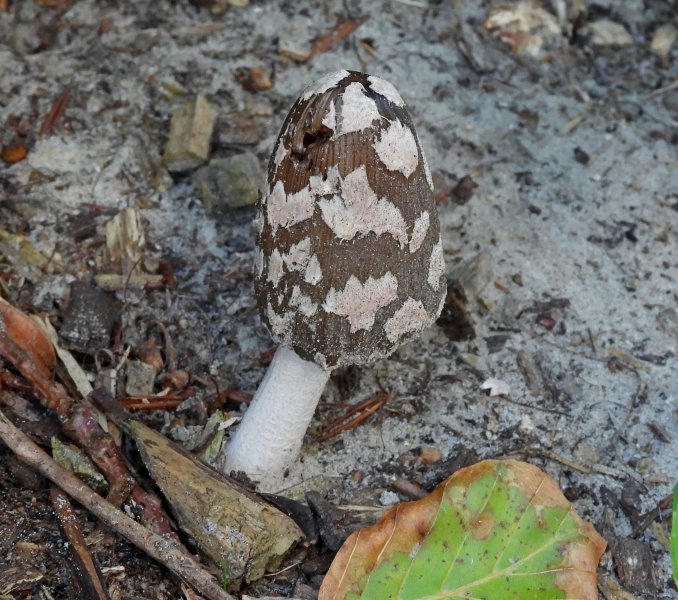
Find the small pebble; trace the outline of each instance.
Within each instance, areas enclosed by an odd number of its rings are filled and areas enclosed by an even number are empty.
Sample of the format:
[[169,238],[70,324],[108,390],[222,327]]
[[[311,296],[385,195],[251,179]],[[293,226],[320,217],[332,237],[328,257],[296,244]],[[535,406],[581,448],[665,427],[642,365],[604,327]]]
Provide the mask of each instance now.
[[379,498],[379,503],[383,506],[392,506],[401,502],[398,496],[395,492],[389,491],[383,491]]

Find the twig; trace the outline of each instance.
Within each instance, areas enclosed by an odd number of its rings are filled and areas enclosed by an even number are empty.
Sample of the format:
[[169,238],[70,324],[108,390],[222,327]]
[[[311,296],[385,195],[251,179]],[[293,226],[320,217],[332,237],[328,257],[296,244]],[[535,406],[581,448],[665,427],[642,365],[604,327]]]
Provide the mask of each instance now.
[[643,533],[648,526],[658,517],[660,516],[662,511],[667,510],[668,512],[673,501],[673,494],[670,494],[658,502],[658,503],[654,508],[644,515],[640,517],[638,522],[632,532],[632,537],[636,537]]
[[164,323],[158,320],[153,320],[149,326],[149,332],[152,327],[157,327],[162,334],[163,338],[165,354],[165,358],[167,365],[167,372],[170,373],[177,370],[176,352],[174,346],[171,335],[165,326]]
[[55,126],[57,122],[62,116],[70,98],[70,91],[67,87],[57,98],[45,119],[39,133],[40,136],[43,136],[50,132]]
[[555,452],[539,448],[524,447],[511,453],[513,455],[532,456],[536,456],[554,461],[584,474],[590,474],[593,472],[623,480],[629,476],[622,471],[608,467],[599,463],[584,464],[565,457]]
[[532,410],[555,414],[563,416],[570,416],[569,412],[544,407],[540,407],[536,405],[511,399],[511,398],[502,396],[501,401],[528,408]]
[[63,532],[69,542],[68,546],[75,563],[72,568],[79,578],[86,579],[84,583],[88,597],[94,600],[111,600],[101,574],[88,549],[83,535],[78,525],[78,519],[66,494],[59,487],[51,487],[50,494],[53,507]]
[[396,2],[404,5],[422,9],[426,9],[430,8],[428,4],[424,2],[422,2],[415,0],[392,0]]
[[648,100],[653,98],[664,93],[671,91],[678,88],[678,80],[672,81],[672,83],[660,88],[659,88],[648,94],[644,98],[644,100]]
[[119,399],[120,403],[129,410],[172,410],[177,408],[183,400],[174,398],[162,398],[158,397],[152,398],[144,398],[142,399],[129,397]]
[[4,413],[0,410],[0,439],[15,453],[19,460],[40,473],[62,489],[113,530],[169,569],[209,600],[236,600],[236,598],[222,590],[209,573],[192,556],[188,555],[176,541],[153,533],[114,507],[94,492],[79,479],[58,464],[7,419]]

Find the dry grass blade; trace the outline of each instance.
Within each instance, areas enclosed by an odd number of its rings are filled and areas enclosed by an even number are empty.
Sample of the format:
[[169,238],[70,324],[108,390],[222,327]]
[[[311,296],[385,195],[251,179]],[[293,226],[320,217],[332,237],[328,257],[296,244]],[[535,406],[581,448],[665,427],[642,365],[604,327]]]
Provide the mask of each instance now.
[[321,441],[326,441],[337,435],[362,423],[381,408],[391,397],[387,392],[380,390],[371,397],[348,410],[342,415],[332,421],[318,439]]

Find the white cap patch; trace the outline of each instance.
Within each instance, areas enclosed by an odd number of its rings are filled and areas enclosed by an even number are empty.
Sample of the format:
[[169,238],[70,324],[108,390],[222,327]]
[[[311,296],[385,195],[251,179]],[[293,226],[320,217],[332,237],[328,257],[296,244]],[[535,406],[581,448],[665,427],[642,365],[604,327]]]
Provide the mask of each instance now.
[[424,169],[425,176],[430,189],[434,191],[432,175],[425,155],[422,150],[422,157]]
[[290,299],[290,306],[298,308],[300,313],[306,317],[311,317],[317,312],[318,306],[317,304],[313,302],[310,296],[303,294],[298,286],[294,286],[291,298]]
[[440,285],[440,279],[444,272],[445,268],[444,258],[442,244],[440,237],[433,249],[429,265],[429,272],[427,281],[432,288],[437,291]]
[[276,287],[284,273],[285,268],[289,272],[297,271],[303,274],[304,281],[308,283],[315,284],[319,282],[322,278],[322,271],[318,260],[316,256],[310,254],[311,242],[309,238],[305,238],[296,244],[292,245],[288,253],[281,254],[277,248],[274,248],[270,255],[268,269],[268,279]]
[[411,254],[418,250],[425,239],[429,228],[429,223],[430,219],[428,211],[424,211],[415,221],[409,245],[409,250]]
[[314,285],[318,283],[322,280],[322,269],[318,259],[316,255],[312,255],[309,259],[306,265],[304,276],[304,281],[310,284]]
[[297,243],[292,245],[289,251],[285,256],[285,262],[289,270],[293,270],[300,271],[305,268],[305,264],[308,262],[311,244],[310,238],[307,237]]
[[362,329],[369,330],[373,327],[377,311],[394,301],[397,297],[398,282],[395,276],[389,272],[377,279],[369,277],[363,285],[353,274],[348,280],[343,291],[337,291],[333,288],[329,291],[322,308],[327,312],[346,317],[349,321],[351,334]]
[[267,305],[266,313],[270,326],[272,332],[277,336],[283,337],[288,330],[290,321],[294,313],[286,313],[282,315],[278,315],[273,309],[270,302]]
[[405,334],[422,330],[429,322],[430,318],[422,302],[409,297],[405,302],[385,324],[385,331],[387,338],[393,343],[395,343]]
[[312,217],[314,209],[313,197],[308,189],[303,189],[294,194],[286,194],[284,190],[284,183],[278,179],[272,191],[266,200],[268,220],[275,234],[278,227],[290,227]]
[[276,170],[280,166],[283,160],[287,154],[287,150],[284,145],[282,141],[279,141],[274,157],[274,163]]
[[371,126],[374,121],[381,118],[377,105],[372,99],[365,95],[363,85],[357,82],[353,82],[346,87],[343,95],[343,99],[340,124],[334,137],[365,129]]
[[334,102],[332,102],[326,114],[321,121],[324,126],[333,131],[336,129],[336,111]]
[[419,162],[419,153],[415,137],[411,129],[405,126],[398,120],[389,123],[388,127],[381,131],[381,136],[374,144],[376,153],[386,168],[391,171],[398,171],[408,178],[416,169]]
[[387,99],[387,100],[400,107],[404,107],[405,103],[393,84],[377,76],[369,76],[368,81],[372,90]]
[[264,255],[262,249],[258,249],[255,253],[255,270],[256,274],[260,277],[263,273],[264,261]]
[[271,254],[269,259],[268,270],[268,275],[267,279],[272,282],[275,287],[278,283],[283,274],[283,259],[279,251],[276,247]]
[[350,74],[345,69],[337,72],[328,74],[307,87],[301,95],[302,100],[307,100],[312,97],[310,96],[322,94],[334,86],[347,76]]
[[365,235],[373,231],[376,235],[390,234],[397,240],[402,248],[407,242],[407,227],[400,210],[392,203],[385,199],[380,199],[371,188],[367,176],[365,166],[362,165],[343,179],[342,194],[334,196],[330,199],[324,199],[318,202],[324,221],[340,239],[350,240],[359,235]]

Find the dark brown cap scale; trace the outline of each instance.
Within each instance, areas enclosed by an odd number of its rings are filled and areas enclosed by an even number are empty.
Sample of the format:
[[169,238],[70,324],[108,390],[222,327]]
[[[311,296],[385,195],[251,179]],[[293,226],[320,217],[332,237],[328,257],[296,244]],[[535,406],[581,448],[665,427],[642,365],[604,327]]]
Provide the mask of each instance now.
[[291,109],[278,138],[268,169],[268,183],[261,205],[255,285],[262,316],[277,342],[292,347],[300,357],[314,362],[325,369],[348,364],[365,363],[392,353],[400,344],[415,337],[438,316],[445,294],[443,253],[430,173],[405,104],[394,87],[383,79],[356,72],[341,71],[322,78],[306,90]]

